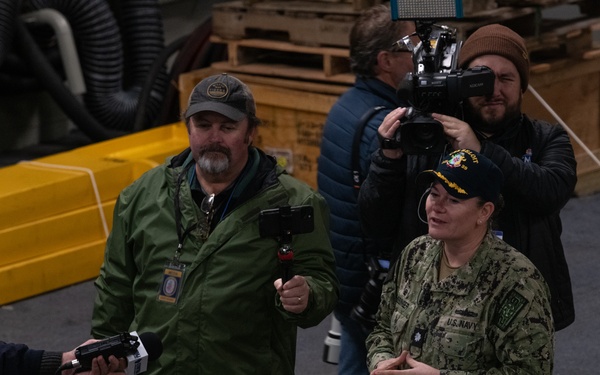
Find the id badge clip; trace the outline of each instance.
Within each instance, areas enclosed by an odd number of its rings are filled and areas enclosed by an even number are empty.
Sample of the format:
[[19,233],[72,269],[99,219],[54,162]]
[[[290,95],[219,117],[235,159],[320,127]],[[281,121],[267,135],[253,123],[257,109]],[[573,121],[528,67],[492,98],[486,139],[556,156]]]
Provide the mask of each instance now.
[[163,269],[163,275],[157,299],[162,302],[173,304],[177,304],[179,298],[182,292],[186,265],[179,261],[179,249],[176,253],[175,257],[166,263]]

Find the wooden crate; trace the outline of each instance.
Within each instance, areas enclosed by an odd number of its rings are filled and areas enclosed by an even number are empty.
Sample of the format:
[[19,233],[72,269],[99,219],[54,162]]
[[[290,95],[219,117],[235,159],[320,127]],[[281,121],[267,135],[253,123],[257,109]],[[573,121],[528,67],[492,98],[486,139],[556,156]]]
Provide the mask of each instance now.
[[[255,144],[266,152],[277,157],[279,164],[285,167],[290,174],[315,188],[317,187],[316,181],[317,161],[319,155],[323,127],[328,113],[331,107],[342,93],[348,89],[348,85],[321,84],[285,79],[280,79],[243,74],[231,73],[247,84],[253,92],[257,107],[257,116],[264,122],[260,126]],[[190,72],[180,75],[179,80],[181,111],[185,110],[189,96],[194,86],[204,78],[223,71],[211,67]]]
[[[557,60],[550,63],[534,65],[531,70],[530,81],[531,85],[575,134],[579,139],[596,157],[600,157],[600,50],[590,50],[579,59],[572,58]],[[577,140],[571,137],[572,142],[578,163],[578,181],[575,191],[577,195],[585,195],[600,191],[600,167]],[[543,119],[552,123],[557,122],[545,108],[536,99],[531,93],[526,93],[523,104],[524,112],[535,118]]]

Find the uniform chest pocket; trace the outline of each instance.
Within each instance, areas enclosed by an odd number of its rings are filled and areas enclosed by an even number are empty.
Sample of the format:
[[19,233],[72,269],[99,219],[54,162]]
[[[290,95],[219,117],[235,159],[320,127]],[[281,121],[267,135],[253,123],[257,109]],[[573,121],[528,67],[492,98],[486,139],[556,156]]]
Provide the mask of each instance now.
[[439,321],[434,334],[438,353],[445,361],[447,369],[453,368],[452,364],[459,365],[461,369],[477,368],[477,364],[482,360],[484,347],[484,334],[478,321],[454,316],[442,316]]
[[408,348],[409,338],[410,340],[410,334],[407,330],[408,323],[415,311],[416,306],[412,303],[402,298],[398,298],[395,304],[395,308],[392,314],[390,325],[392,337],[396,348]]

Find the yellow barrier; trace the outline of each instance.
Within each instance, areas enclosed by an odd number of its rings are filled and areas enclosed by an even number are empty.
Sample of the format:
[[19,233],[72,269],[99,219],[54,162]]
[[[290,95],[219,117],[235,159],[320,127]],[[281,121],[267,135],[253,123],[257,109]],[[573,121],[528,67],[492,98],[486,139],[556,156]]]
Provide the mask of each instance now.
[[118,138],[27,162],[23,162],[0,169],[0,266],[0,305],[15,301],[93,278],[98,275],[103,256],[106,237],[111,227],[114,204],[119,192],[149,169],[165,161],[167,157],[178,153],[188,146],[187,132],[183,123],[176,123]]

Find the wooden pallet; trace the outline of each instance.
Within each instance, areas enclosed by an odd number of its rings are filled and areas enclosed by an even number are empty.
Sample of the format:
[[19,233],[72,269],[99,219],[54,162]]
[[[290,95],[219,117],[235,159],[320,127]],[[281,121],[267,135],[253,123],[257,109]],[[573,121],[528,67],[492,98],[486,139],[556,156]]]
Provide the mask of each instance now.
[[266,39],[284,41],[300,45],[315,46],[322,46],[347,47],[350,30],[359,12],[354,10],[352,4],[344,3],[319,3],[304,1],[272,1],[246,6],[240,1],[233,1],[214,5],[212,10],[213,24],[213,34],[225,39]]
[[568,1],[562,0],[497,0],[498,3],[503,6],[529,7],[532,6],[553,6],[568,3]]
[[594,41],[593,34],[596,30],[600,30],[600,17],[583,19],[564,23],[556,21],[545,21],[543,20],[538,34],[525,37],[532,61],[540,61],[560,57],[573,57],[578,58],[594,47]]
[[545,8],[569,4],[573,4],[578,5],[589,3],[596,2],[596,0],[496,0],[497,4],[502,7],[502,6],[523,7],[532,7],[532,6]]
[[349,60],[349,51],[344,48],[318,47],[304,46],[286,42],[258,39],[226,40],[214,35],[210,38],[212,43],[223,43],[227,45],[228,61],[212,63],[212,67],[223,71],[228,71],[266,76],[282,77],[314,81],[323,81],[335,83],[350,84],[354,83],[354,75],[350,73]]
[[[311,2],[324,3],[331,3],[338,4],[342,3],[351,4],[354,10],[359,10],[366,9],[371,6],[382,3],[387,2],[387,0],[314,0]],[[260,3],[273,2],[273,0],[243,0],[243,5],[254,5]]]
[[[213,34],[225,39],[267,39],[283,41],[301,45],[320,46],[349,47],[349,31],[361,12],[348,2],[282,1],[262,1],[249,5],[239,0],[214,5],[212,9],[213,25]],[[493,0],[470,0],[465,3],[465,19],[491,19],[486,23],[533,13],[533,9],[528,10],[507,8],[498,9]]]
[[[290,1],[288,6],[283,9],[280,1],[259,2],[251,7],[245,7],[240,0],[214,7],[221,16],[215,16],[212,42],[226,44],[228,49],[228,61],[213,63],[213,67],[225,71],[266,76],[345,84],[352,84],[355,79],[350,70],[349,62],[348,37],[356,12],[347,4],[322,3],[320,9],[314,9],[314,2]],[[459,39],[463,40],[480,27],[493,23],[502,24],[514,30],[525,38],[534,63],[560,58],[577,58],[593,47],[593,32],[600,27],[600,18],[581,17],[575,20],[558,20],[542,19],[539,10],[535,7],[516,8],[505,7],[480,11],[477,16],[439,22],[456,28]],[[297,29],[293,22],[301,20],[303,26]],[[335,22],[336,26],[326,27],[324,22]],[[232,21],[236,17],[241,17],[237,23]],[[250,14],[258,17],[253,20]],[[236,14],[241,8],[244,12]]]
[[542,18],[536,8],[531,7],[523,8],[512,8],[508,7],[483,12],[480,17],[449,21],[444,23],[455,28],[460,39],[464,40],[477,29],[488,24],[497,23],[507,26],[519,34],[525,39],[532,61],[543,61],[549,59],[572,57],[579,57],[587,51],[593,48],[593,31],[600,29],[600,17],[592,18],[585,16],[576,19],[564,20],[555,20]]
[[440,24],[444,24],[452,27],[456,29],[459,39],[464,40],[477,29],[483,26],[496,23],[504,25],[510,28],[521,35],[526,35],[532,32],[536,14],[536,9],[532,7],[519,8],[507,7],[502,7],[478,12],[472,16],[459,19],[441,21]]

